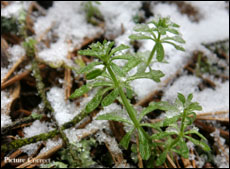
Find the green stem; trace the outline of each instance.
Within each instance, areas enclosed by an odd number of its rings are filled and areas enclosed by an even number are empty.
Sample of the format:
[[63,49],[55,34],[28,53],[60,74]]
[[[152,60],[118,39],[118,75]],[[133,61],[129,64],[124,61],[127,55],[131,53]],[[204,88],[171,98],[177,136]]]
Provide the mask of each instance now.
[[183,111],[183,112],[181,124],[180,132],[179,136],[180,134],[180,137],[183,137],[184,133],[184,123],[186,115],[186,110]]
[[148,67],[150,64],[155,53],[156,49],[157,42],[158,43],[160,43],[160,39],[161,35],[158,31],[158,37],[156,41],[155,40],[155,45],[154,45],[149,57],[147,63],[146,67]]
[[148,59],[146,67],[148,67],[149,66],[154,55],[156,50],[156,44],[155,44],[152,50]]
[[140,126],[140,125],[136,117],[136,112],[135,114],[134,110],[130,104],[123,91],[122,87],[121,87],[119,82],[116,77],[109,65],[106,65],[107,69],[113,80],[116,87],[118,88],[119,92],[120,95],[124,105],[128,113],[130,118],[133,122],[136,128],[139,128]]

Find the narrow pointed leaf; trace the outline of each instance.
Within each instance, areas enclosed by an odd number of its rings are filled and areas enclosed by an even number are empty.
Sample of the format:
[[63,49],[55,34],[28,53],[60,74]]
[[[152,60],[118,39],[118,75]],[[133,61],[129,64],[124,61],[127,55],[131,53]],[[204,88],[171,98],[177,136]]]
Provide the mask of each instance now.
[[126,134],[122,139],[119,144],[123,146],[125,150],[126,149],[127,151],[128,148],[131,136],[134,130],[134,128],[132,129],[127,133]]
[[128,54],[121,54],[123,55],[118,55],[111,58],[111,60],[121,59],[126,60],[135,59],[132,55]]
[[127,73],[132,69],[138,65],[140,62],[141,64],[141,60],[137,58],[133,59],[132,59],[127,62],[123,68],[123,72]]
[[172,37],[166,37],[162,39],[162,41],[167,40],[172,40],[179,43],[185,43],[185,40],[180,36],[176,36]]
[[109,88],[101,89],[100,89],[90,102],[87,104],[85,109],[86,113],[89,113],[96,109],[100,104],[104,93],[105,93],[109,90],[111,90],[111,88],[107,87]]
[[185,50],[182,46],[176,45],[176,44],[169,41],[162,41],[162,43],[167,43],[172,45],[178,50],[185,51]]
[[87,74],[86,75],[86,79],[89,80],[93,79],[99,76],[103,73],[103,70],[99,69],[96,69],[92,71]]
[[186,135],[191,134],[196,134],[197,135],[204,140],[207,140],[203,135],[196,130],[192,129],[190,130],[185,132]]
[[142,111],[139,116],[139,120],[140,120],[147,114],[157,109],[166,111],[171,109],[173,108],[172,105],[167,102],[160,101],[162,102],[151,102],[149,105],[149,106],[142,110]]
[[73,92],[69,98],[70,99],[74,99],[81,96],[86,93],[91,89],[89,86],[90,85],[84,85],[74,91],[74,94]]
[[187,98],[188,102],[192,102],[191,101],[193,97],[193,95],[194,94],[190,93]]
[[179,142],[180,150],[179,148],[180,153],[184,158],[188,158],[189,156],[189,150],[184,140],[183,139],[182,137]]
[[141,33],[137,34],[133,34],[128,37],[132,40],[142,40],[147,39],[154,40],[154,39],[150,37],[152,36],[148,36]]
[[182,115],[179,115],[175,116],[171,117],[173,118],[168,118],[164,119],[163,124],[164,127],[169,126],[171,124],[173,124],[178,121],[178,120],[181,116]]
[[195,139],[189,136],[183,136],[185,137],[195,144],[195,145],[200,146],[203,150],[208,151],[210,151],[210,147],[205,143],[201,141]]
[[139,144],[139,149],[141,156],[143,160],[148,160],[151,155],[151,151],[147,136],[146,136],[142,130],[141,129],[143,128],[138,128]]
[[108,114],[104,114],[97,117],[96,120],[111,120],[121,122],[127,123],[131,125],[132,125],[132,122],[130,120],[126,119],[123,117],[122,117],[116,113],[106,113]]
[[178,94],[177,96],[180,101],[181,101],[184,105],[186,100],[183,94],[179,93]]
[[117,75],[121,77],[125,77],[126,75],[126,73],[118,66],[112,62],[111,61],[111,66],[113,70]]
[[162,165],[165,161],[167,156],[167,151],[163,151],[157,159],[156,162],[157,167],[158,166]]
[[167,31],[174,34],[179,35],[179,32],[175,29],[171,28],[170,30],[170,28],[165,31]]
[[138,73],[134,75],[129,77],[128,79],[127,77],[127,81],[132,81],[132,80],[144,78],[154,80],[156,82],[160,82],[160,78],[164,76],[163,72],[159,70],[152,70],[149,72],[138,72]]
[[200,111],[202,110],[202,108],[199,104],[198,102],[194,102],[189,105],[187,106],[189,107],[186,107],[187,110],[191,112],[195,110]]
[[115,101],[119,94],[119,92],[117,88],[115,89],[111,92],[103,99],[101,104],[102,104],[103,107],[107,106],[111,104]]
[[163,61],[164,57],[164,49],[161,43],[157,43],[156,45],[157,59],[159,62]]
[[151,139],[161,139],[168,136],[173,135],[178,133],[174,132],[159,132],[161,133],[153,134],[151,137]]
[[89,71],[93,69],[95,66],[103,64],[99,62],[92,62],[86,66],[82,67],[79,71],[79,73],[84,73]]
[[93,86],[91,87],[95,87],[106,86],[113,86],[113,82],[107,81],[97,81],[91,85]]
[[130,47],[126,45],[122,44],[121,45],[112,49],[110,55],[111,56],[115,53],[119,51],[126,50],[124,49],[129,49]]

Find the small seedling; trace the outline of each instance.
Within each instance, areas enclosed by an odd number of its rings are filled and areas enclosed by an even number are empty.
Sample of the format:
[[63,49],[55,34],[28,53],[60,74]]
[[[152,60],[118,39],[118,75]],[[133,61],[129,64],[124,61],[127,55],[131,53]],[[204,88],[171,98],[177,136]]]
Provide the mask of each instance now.
[[[150,79],[156,82],[160,82],[160,79],[165,75],[159,70],[155,70],[151,69],[147,72],[145,72],[146,67],[148,67],[156,50],[157,54],[157,60],[162,62],[164,58],[164,51],[162,43],[170,43],[179,50],[185,50],[181,47],[167,40],[177,41],[181,43],[184,43],[183,39],[178,36],[174,37],[168,37],[161,38],[161,35],[166,35],[167,31],[180,35],[176,30],[170,27],[179,28],[177,24],[170,22],[168,18],[160,18],[158,22],[152,21],[157,28],[150,28],[146,25],[137,30],[143,31],[149,33],[153,36],[151,39],[156,41],[147,63],[139,55],[121,52],[122,51],[128,49],[129,47],[123,44],[117,47],[114,47],[114,42],[107,42],[106,40],[102,43],[99,42],[91,44],[88,49],[80,50],[77,54],[96,57],[97,60],[81,68],[77,73],[81,74],[85,74],[86,79],[88,80],[87,84],[82,86],[76,90],[69,98],[72,99],[79,97],[88,92],[94,88],[97,88],[97,93],[93,98],[86,106],[84,110],[87,114],[91,112],[101,105],[103,107],[110,105],[116,100],[120,101],[123,105],[129,116],[129,118],[127,118],[114,112],[101,115],[97,117],[97,120],[112,120],[122,122],[126,125],[130,126],[130,129],[122,139],[120,143],[126,150],[128,148],[131,137],[134,132],[138,132],[137,136],[139,141],[139,151],[143,160],[151,160],[156,158],[156,165],[161,165],[165,160],[168,153],[175,152],[184,157],[187,158],[189,153],[185,138],[191,141],[196,145],[200,145],[204,150],[209,150],[209,148],[204,142],[195,139],[189,136],[191,134],[196,134],[205,140],[204,136],[199,133],[196,129],[188,129],[192,124],[196,116],[195,111],[201,110],[201,106],[196,102],[191,102],[193,97],[190,93],[186,99],[180,92],[176,101],[173,105],[167,102],[153,102],[138,114],[137,112],[129,100],[134,92],[130,86],[130,82],[136,79],[142,79],[140,78]],[[145,115],[157,109],[166,112],[167,117],[160,122],[152,124],[153,123],[143,123],[142,120]],[[128,73],[133,69],[145,63],[144,69],[141,71],[137,71],[133,76]],[[150,127],[156,129],[157,133],[150,135],[142,127]],[[130,36],[135,39],[150,39],[146,35],[140,34]],[[124,66],[120,66],[115,63],[114,60],[124,60],[125,64]],[[167,139],[164,144],[159,143],[162,139]],[[165,149],[162,153],[158,151],[159,147]],[[153,31],[158,32],[158,37],[157,39]],[[168,127],[165,132],[163,128]]]
[[103,21],[103,17],[100,11],[97,6],[94,6],[93,3],[97,4],[95,5],[100,5],[100,2],[96,1],[86,1],[88,2],[84,2],[84,10],[86,14],[86,16],[87,22],[88,22],[94,25],[98,25],[99,21]]
[[[159,17],[158,19],[151,21],[146,24],[138,24],[134,29],[134,31],[138,33],[134,34],[133,34],[128,37],[132,40],[151,40],[155,42],[155,43],[149,56],[147,60],[144,60],[144,62],[141,66],[139,70],[141,71],[145,71],[148,66],[150,70],[151,69],[150,65],[155,53],[156,53],[156,58],[158,62],[163,62],[164,60],[164,49],[163,44],[166,43],[172,45],[178,50],[184,51],[185,49],[181,46],[176,43],[182,44],[185,43],[178,30],[177,30],[180,26],[175,23],[170,21],[170,18],[166,17],[167,18],[163,18]],[[167,35],[170,33],[174,35],[172,36]],[[154,27],[151,26],[154,25]]]

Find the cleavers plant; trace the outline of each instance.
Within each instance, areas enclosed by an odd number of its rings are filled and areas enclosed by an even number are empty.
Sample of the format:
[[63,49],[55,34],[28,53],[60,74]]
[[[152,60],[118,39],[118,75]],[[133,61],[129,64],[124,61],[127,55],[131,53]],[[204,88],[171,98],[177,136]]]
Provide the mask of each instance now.
[[[150,39],[154,40],[155,44],[147,62],[137,55],[128,53],[120,52],[129,48],[129,47],[123,44],[117,47],[114,47],[114,42],[109,42],[105,40],[103,43],[98,42],[90,45],[88,49],[82,50],[77,53],[81,55],[93,56],[97,60],[81,68],[77,73],[82,74],[86,74],[87,84],[82,86],[76,90],[69,98],[72,99],[79,97],[88,92],[93,88],[97,88],[97,93],[93,98],[86,106],[84,110],[86,113],[90,113],[100,105],[103,107],[107,106],[113,103],[116,99],[121,102],[128,114],[130,119],[125,118],[115,112],[101,115],[97,117],[97,120],[112,120],[122,122],[127,125],[131,126],[130,129],[123,138],[120,143],[127,150],[133,132],[137,131],[139,142],[139,149],[142,159],[147,160],[151,160],[156,158],[156,165],[161,165],[165,160],[168,153],[176,152],[187,159],[189,152],[185,140],[188,139],[196,145],[200,146],[205,150],[209,150],[209,148],[204,142],[195,139],[189,136],[191,134],[195,134],[205,140],[205,137],[200,134],[197,129],[188,129],[196,117],[195,111],[203,109],[197,102],[191,102],[193,96],[190,93],[186,99],[180,92],[174,105],[167,102],[151,102],[142,112],[138,113],[130,102],[134,92],[129,83],[134,80],[143,78],[152,80],[159,83],[164,74],[159,70],[150,69],[150,64],[156,51],[157,55],[156,57],[159,62],[163,61],[164,57],[164,51],[162,43],[169,43],[180,50],[184,50],[183,48],[168,40],[177,41],[175,42],[184,43],[184,40],[179,36],[179,32],[172,27],[178,28],[179,26],[168,19],[170,18],[159,18],[157,22],[155,21],[149,22],[154,24],[157,28],[149,28],[148,25],[138,25],[135,29],[135,31],[149,33],[152,37],[142,34],[144,33],[135,34],[130,36],[131,39]],[[167,116],[164,120],[156,123],[143,123],[143,116],[157,109],[165,111]],[[156,129],[157,133],[152,135],[146,132],[143,127],[150,127]],[[167,31],[178,35],[177,36],[171,37],[168,36],[164,37],[160,35],[166,35]],[[118,66],[116,60],[124,60],[124,66]],[[138,66],[138,71],[134,74],[128,73]],[[164,149],[162,153],[159,152],[159,148]],[[158,38],[155,34],[154,31],[158,32]],[[167,139],[163,144],[162,139]],[[149,67],[149,71],[145,71],[147,67]],[[165,131],[162,129],[168,127]]]
[[164,61],[164,49],[163,44],[165,43],[169,44],[173,46],[178,50],[184,51],[185,50],[182,46],[178,45],[181,44],[185,43],[185,42],[181,36],[181,35],[177,29],[179,28],[179,25],[171,21],[169,17],[164,18],[158,17],[157,18],[157,19],[151,21],[146,24],[139,24],[134,27],[134,31],[138,33],[136,33],[131,35],[128,37],[132,40],[151,40],[155,43],[147,59],[143,59],[143,63],[139,65],[139,71],[145,71],[147,67],[151,69],[150,65],[152,61],[155,54],[156,52],[156,59],[159,63]]

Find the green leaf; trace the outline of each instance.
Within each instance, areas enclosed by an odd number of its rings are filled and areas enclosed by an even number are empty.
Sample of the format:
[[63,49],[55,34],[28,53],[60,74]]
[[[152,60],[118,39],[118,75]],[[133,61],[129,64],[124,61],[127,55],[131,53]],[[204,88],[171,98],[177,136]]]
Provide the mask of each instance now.
[[127,151],[128,148],[131,136],[131,135],[133,132],[135,128],[132,129],[127,133],[126,134],[122,139],[119,144],[123,146],[125,150],[126,149]]
[[123,70],[118,66],[112,62],[111,61],[111,66],[113,70],[117,75],[121,77],[125,77],[126,75],[124,71],[123,73]]
[[137,58],[133,59],[131,59],[127,62],[123,68],[123,72],[127,73],[132,69],[138,65],[140,62],[141,64],[141,59]]
[[202,110],[202,108],[199,104],[198,102],[194,102],[192,103],[186,107],[187,110],[191,112],[195,110],[200,111]]
[[140,33],[136,34],[133,34],[128,37],[132,40],[142,40],[146,39],[155,40],[150,36],[148,36],[144,34]]
[[73,92],[69,98],[70,99],[74,99],[81,96],[86,93],[91,89],[89,86],[90,85],[84,85],[74,91],[74,94]]
[[160,127],[163,127],[163,123],[161,120],[160,122],[152,123],[141,123],[141,126],[150,127],[156,129],[160,129]]
[[96,82],[92,84],[92,87],[107,86],[113,86],[113,82],[109,81],[96,81]]
[[129,49],[130,47],[126,45],[122,44],[121,45],[117,47],[112,49],[110,55],[111,56],[115,53],[119,51],[126,50],[124,49]]
[[190,102],[191,102],[192,98],[193,98],[193,94],[191,93],[190,93],[187,98],[187,101]]
[[104,89],[99,89],[99,91],[97,93],[89,103],[87,104],[85,109],[86,113],[89,113],[96,109],[100,104],[103,96],[104,94],[105,93],[109,90],[113,89],[109,87]]
[[146,24],[137,24],[134,28],[133,30],[137,32],[151,32],[152,31],[150,27]]
[[157,59],[159,62],[163,61],[164,57],[164,49],[161,43],[156,43],[156,49],[157,55]]
[[175,36],[173,37],[166,37],[160,40],[163,40],[161,41],[168,40],[172,40],[179,43],[185,43],[185,40],[180,36]]
[[189,136],[183,136],[188,139],[196,145],[201,147],[204,151],[210,151],[210,147],[205,143],[201,141],[195,139]]
[[101,104],[102,104],[103,107],[107,106],[111,104],[115,101],[119,94],[119,92],[117,88],[115,89],[111,92],[103,99]]
[[144,78],[154,80],[156,82],[160,82],[160,78],[164,76],[164,73],[159,70],[152,70],[149,72],[138,72],[138,73],[134,75],[129,77],[128,79],[127,77],[127,81],[132,81],[132,80]]
[[204,140],[207,140],[203,135],[196,130],[195,129],[191,129],[191,130],[185,132],[184,134],[188,135],[189,134],[196,134],[197,135]]
[[103,73],[104,70],[98,69],[96,69],[92,71],[87,74],[86,75],[86,79],[89,80],[93,79],[99,76]]
[[166,132],[162,132],[155,134],[154,133],[151,137],[151,139],[161,139],[168,136],[173,135],[178,133],[174,132],[168,132],[164,131]]
[[182,115],[178,115],[176,116],[171,117],[173,118],[168,118],[164,119],[163,124],[164,127],[171,125],[169,124],[174,124],[177,120],[178,122],[178,120],[181,116]]
[[160,166],[161,165],[165,162],[167,155],[167,151],[163,151],[157,159],[156,162],[156,166]]
[[85,66],[80,69],[78,73],[81,74],[79,73],[84,73],[89,71],[93,69],[91,68],[93,68],[97,65],[101,65],[103,63],[98,62],[94,61],[96,62],[92,62],[86,66]]
[[134,59],[136,58],[129,54],[121,54],[123,55],[118,55],[111,58],[111,60],[121,59],[126,60]]
[[139,144],[139,149],[141,156],[143,160],[148,160],[151,155],[151,151],[147,136],[145,134],[142,130],[144,129],[142,128],[138,128]]
[[160,102],[151,102],[149,105],[149,106],[142,110],[142,112],[140,114],[138,119],[140,120],[147,114],[157,109],[161,110],[166,111],[173,109],[173,105],[172,105],[167,102],[162,101]]
[[122,117],[116,113],[109,113],[101,115],[100,115],[95,119],[98,120],[111,120],[121,122],[127,123],[131,125],[133,124],[131,121]]
[[183,94],[179,93],[178,94],[177,96],[180,101],[181,101],[184,105],[186,100]]
[[102,55],[104,55],[106,54],[101,51],[97,51],[90,49],[84,49],[86,50],[82,50],[78,51],[78,54],[88,56],[94,56],[100,58],[101,58]]
[[133,97],[134,93],[135,92],[131,89],[126,87],[125,90],[126,88],[126,94],[128,99],[131,99]]
[[169,41],[162,41],[162,43],[167,43],[172,45],[178,50],[185,51],[185,50],[182,46],[176,45],[176,44]]
[[183,139],[182,137],[179,142],[180,149],[179,150],[180,154],[185,158],[188,158],[189,156],[189,150],[184,140]]
[[179,33],[176,29],[170,28],[165,30],[167,31],[174,34],[179,35]]

